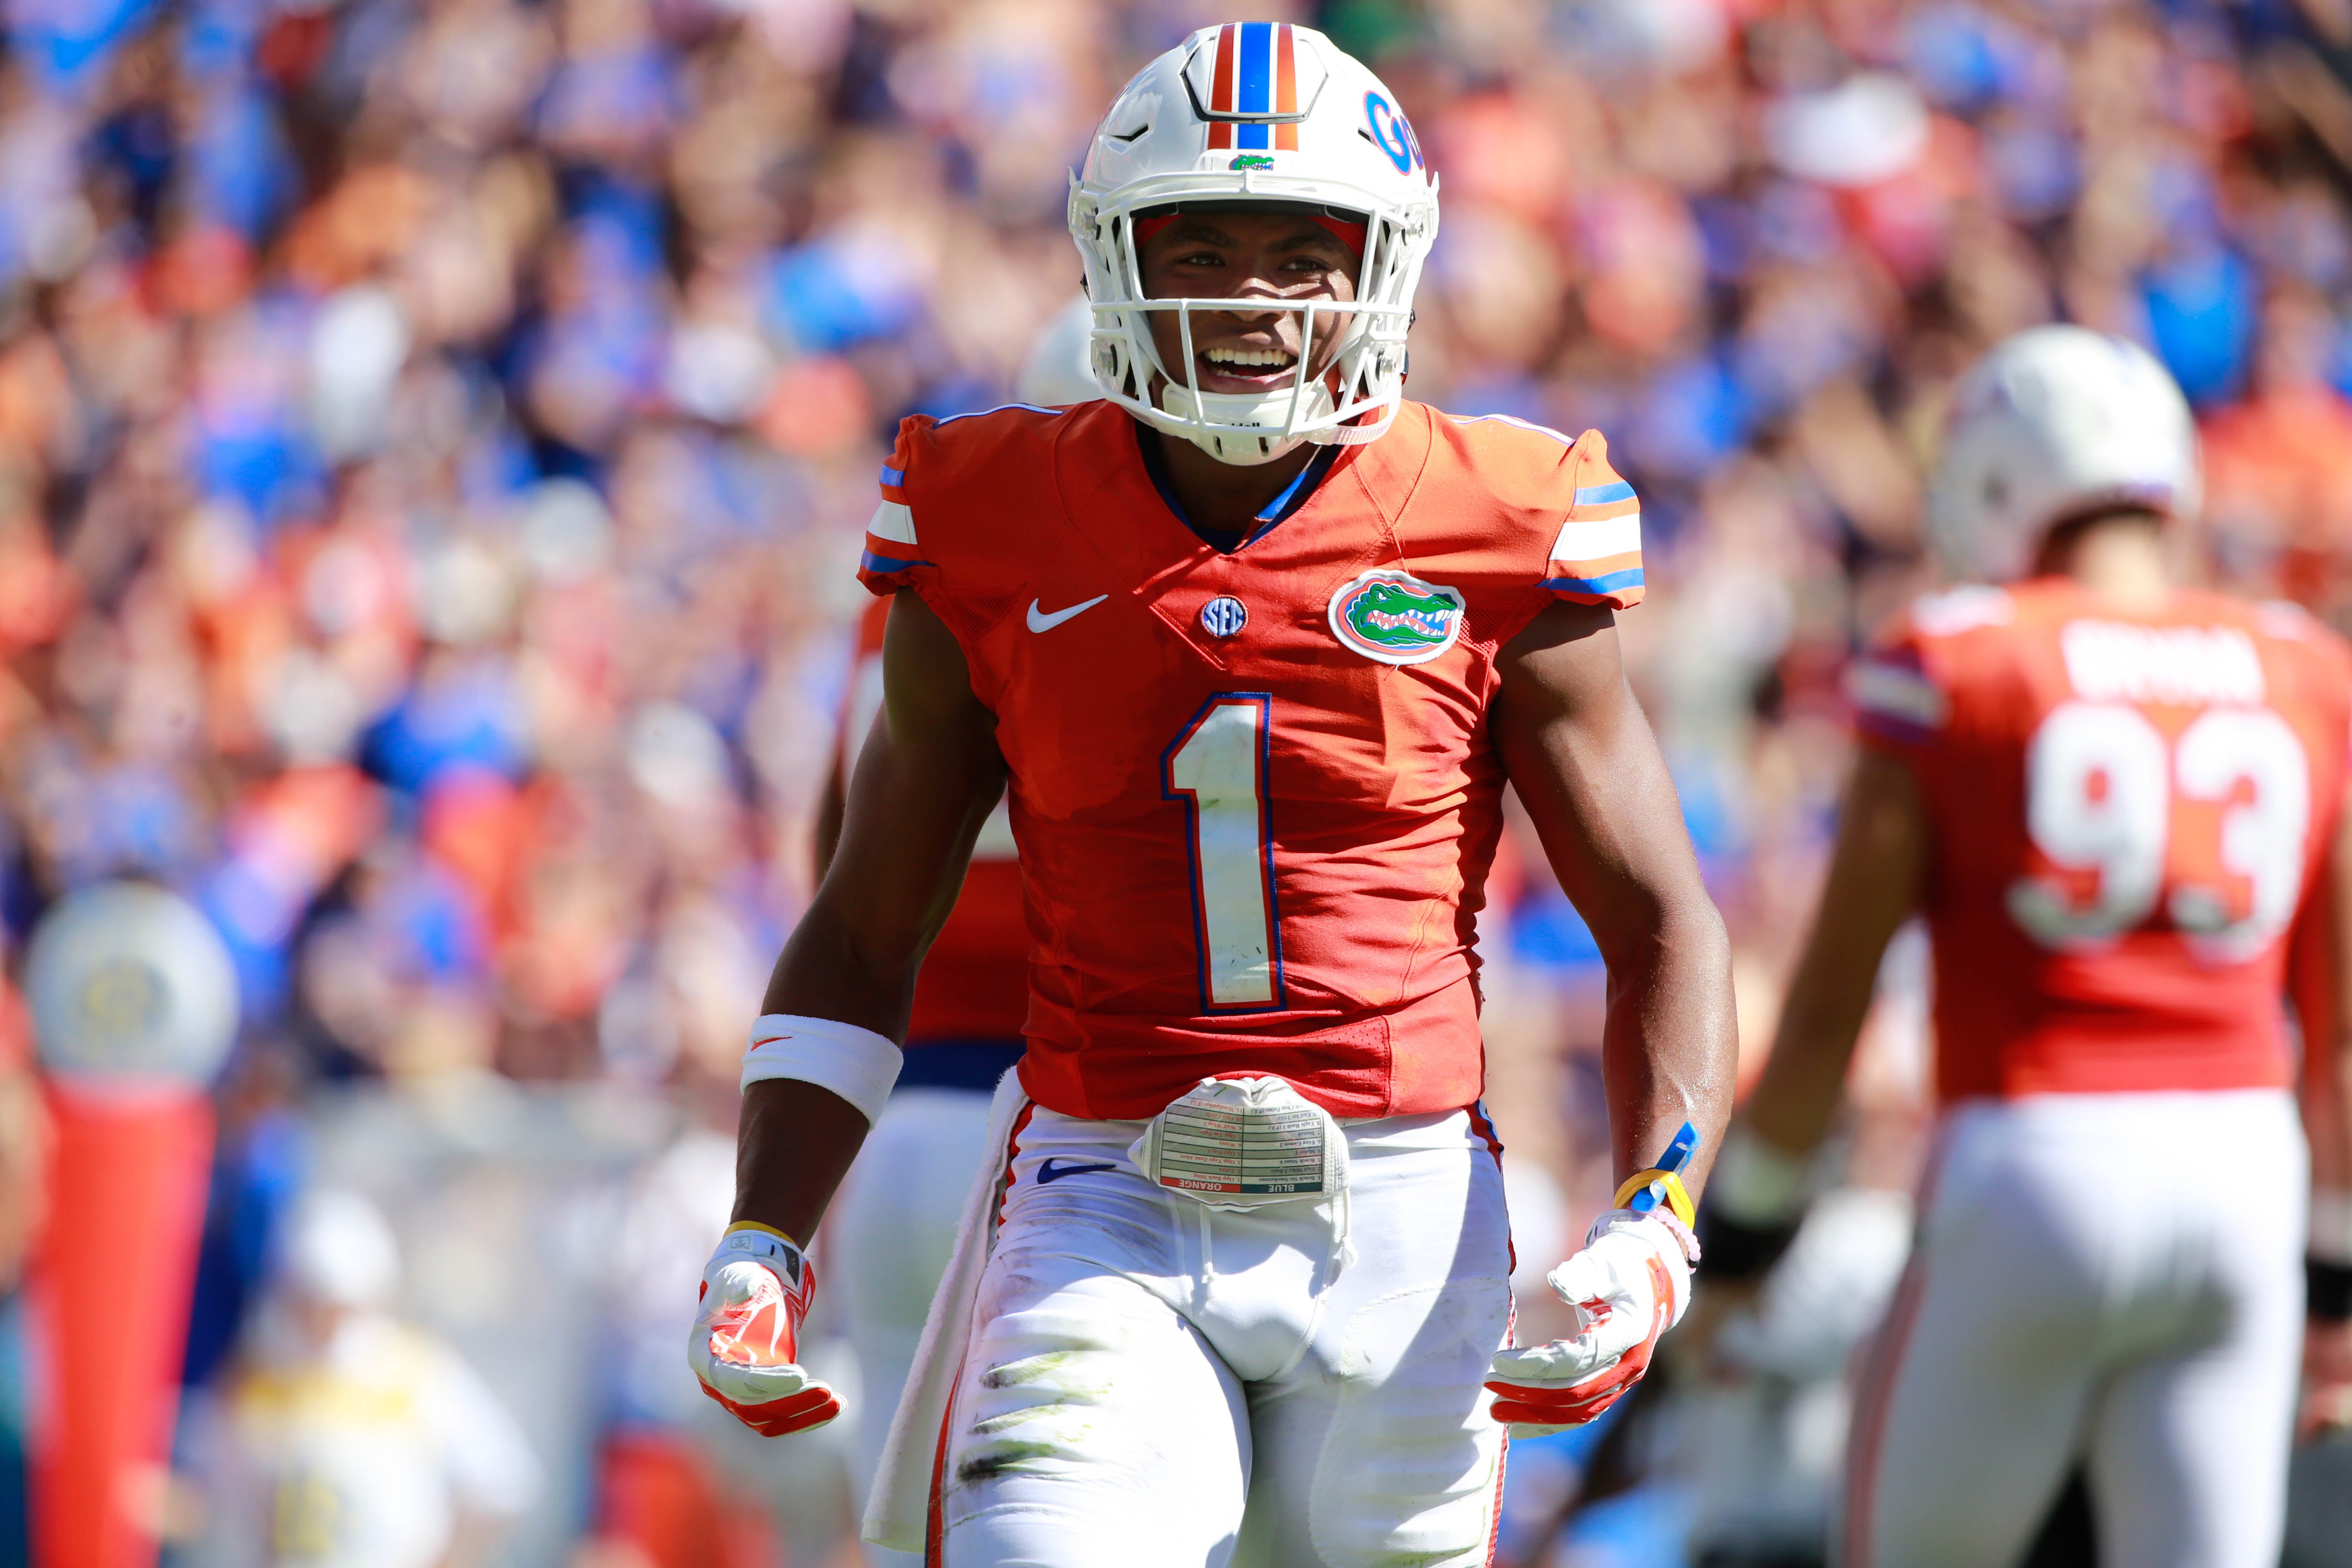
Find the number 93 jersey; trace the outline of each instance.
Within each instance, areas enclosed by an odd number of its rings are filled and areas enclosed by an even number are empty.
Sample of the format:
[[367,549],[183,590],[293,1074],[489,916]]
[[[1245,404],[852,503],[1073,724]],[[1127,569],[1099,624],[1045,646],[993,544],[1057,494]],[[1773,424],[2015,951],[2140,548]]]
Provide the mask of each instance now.
[[1907,760],[1919,784],[1930,830],[1924,904],[1935,947],[1938,1089],[1944,1100],[2029,1094],[2277,1087],[2292,1078],[2282,1003],[2290,936],[2331,842],[2345,785],[2352,649],[2298,609],[2182,591],[2154,613],[2119,614],[2064,579],[2041,579],[2009,589],[1963,588],[1919,601],[1853,669],[1851,689],[1864,741]]
[[877,593],[913,589],[959,638],[978,699],[996,715],[1032,944],[1024,1087],[1038,1104],[1080,1119],[1148,1119],[1205,1076],[1277,1075],[1336,1116],[1373,1117],[1459,1109],[1482,1089],[1473,928],[1501,825],[1502,767],[1486,727],[1499,648],[1557,598],[1628,607],[1642,593],[1637,508],[1594,432],[1576,440],[1500,418],[1456,420],[1410,402],[1381,440],[1340,449],[1311,496],[1224,553],[1202,542],[1172,510],[1142,460],[1137,425],[1117,406],[1097,401],[1066,411],[1011,408],[954,420],[907,419],[888,464],[860,576]]

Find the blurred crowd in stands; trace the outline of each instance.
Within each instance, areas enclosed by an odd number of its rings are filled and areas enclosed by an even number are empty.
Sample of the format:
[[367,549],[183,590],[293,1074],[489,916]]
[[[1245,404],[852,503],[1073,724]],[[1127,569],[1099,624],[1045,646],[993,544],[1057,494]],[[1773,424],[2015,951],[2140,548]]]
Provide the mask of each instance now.
[[[1079,274],[1062,221],[1067,171],[1125,75],[1220,10],[1198,0],[10,0],[0,70],[0,915],[11,950],[59,892],[125,873],[184,890],[232,946],[246,1003],[191,1379],[223,1363],[299,1163],[302,1105],[324,1087],[381,1080],[423,1097],[502,1083],[598,1085],[669,1097],[689,1121],[722,1131],[767,963],[810,889],[812,814],[835,744],[859,533],[896,419],[993,406]],[[1602,431],[1643,499],[1652,596],[1622,626],[1740,952],[1743,1033],[1760,1040],[1813,887],[1843,755],[1839,675],[1858,637],[1932,575],[1920,550],[1920,481],[1950,380],[1979,349],[2023,324],[2065,317],[2148,342],[2179,377],[2207,424],[2208,522],[2184,543],[2193,574],[2352,618],[2352,5],[2330,0],[1336,0],[1274,11],[1325,28],[1397,89],[1443,182],[1443,227],[1419,300],[1411,393],[1444,408]],[[1543,1060],[1570,1050],[1524,1135],[1581,1204],[1575,1137],[1598,1111],[1579,986],[1598,958],[1536,857],[1499,866],[1488,935]],[[1894,1048],[1889,1103],[1916,1103],[1917,1073]]]

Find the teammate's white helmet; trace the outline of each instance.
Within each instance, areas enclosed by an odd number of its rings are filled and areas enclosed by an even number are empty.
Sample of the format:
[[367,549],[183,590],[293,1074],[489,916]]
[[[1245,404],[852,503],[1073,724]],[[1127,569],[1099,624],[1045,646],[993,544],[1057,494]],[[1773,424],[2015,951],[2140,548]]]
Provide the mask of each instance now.
[[1093,317],[1087,300],[1080,294],[1050,316],[1032,346],[1015,384],[1015,396],[1020,403],[1039,406],[1058,406],[1095,400],[1101,395],[1088,363]]
[[2108,506],[2141,506],[2168,516],[2194,516],[2202,497],[2198,441],[2192,416],[2177,384],[2158,359],[2130,342],[2072,325],[2031,328],[1999,343],[1964,374],[1956,388],[1927,500],[1927,531],[1954,573],[1979,581],[2003,581],[2024,575],[2048,527]]
[[[1243,465],[1266,461],[1298,436],[1324,444],[1362,444],[1384,433],[1401,403],[1413,291],[1438,224],[1437,184],[1392,93],[1319,32],[1288,24],[1255,22],[1205,27],[1146,67],[1123,90],[1098,127],[1070,195],[1068,224],[1081,253],[1094,316],[1091,368],[1101,393],[1155,427],[1187,437],[1222,460]],[[1148,299],[1140,280],[1135,215],[1182,205],[1261,203],[1309,207],[1368,225],[1354,303],[1252,301],[1302,313],[1302,367],[1330,331],[1341,334],[1334,374],[1261,395],[1202,394],[1189,355],[1183,377],[1171,374],[1151,346],[1148,312],[1174,311],[1189,344],[1192,311],[1229,309],[1225,300]],[[1168,380],[1158,405],[1148,399],[1155,371]]]

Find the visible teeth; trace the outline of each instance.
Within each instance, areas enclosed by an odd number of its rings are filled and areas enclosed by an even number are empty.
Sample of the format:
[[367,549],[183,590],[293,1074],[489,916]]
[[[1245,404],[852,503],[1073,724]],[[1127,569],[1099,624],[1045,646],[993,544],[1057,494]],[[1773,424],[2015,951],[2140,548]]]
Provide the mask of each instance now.
[[1238,348],[1219,346],[1204,350],[1204,357],[1213,363],[1243,365],[1285,366],[1293,363],[1295,356],[1286,351]]

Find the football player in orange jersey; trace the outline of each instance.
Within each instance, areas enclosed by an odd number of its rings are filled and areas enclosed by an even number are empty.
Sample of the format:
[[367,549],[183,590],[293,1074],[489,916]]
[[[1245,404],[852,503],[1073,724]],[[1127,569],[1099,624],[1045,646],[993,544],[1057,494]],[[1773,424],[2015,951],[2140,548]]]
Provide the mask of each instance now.
[[[903,424],[860,574],[891,607],[882,713],[853,773],[838,854],[778,963],[747,1060],[737,1220],[711,1262],[689,1352],[709,1392],[764,1432],[829,1420],[839,1401],[793,1359],[814,1279],[803,1246],[899,1069],[910,985],[1000,790],[1018,844],[1030,942],[1026,1056],[997,1097],[992,1163],[973,1190],[869,1507],[867,1538],[955,1564],[1484,1563],[1491,1552],[1505,1425],[1548,1429],[1590,1419],[1632,1385],[1688,1299],[1690,1195],[1726,1113],[1734,1047],[1727,941],[1682,826],[1672,784],[1622,668],[1612,617],[1642,591],[1637,507],[1598,437],[1445,416],[1401,396],[1412,291],[1436,224],[1435,188],[1394,97],[1360,65],[1305,27],[1256,22],[1204,29],[1137,76],[1099,126],[1069,212],[1087,269],[1097,401]],[[1509,1349],[1509,1233],[1482,1079],[1474,933],[1507,781],[1516,785],[1612,968],[1606,1057],[1621,1203],[1552,1277],[1580,1331],[1550,1346]]]
[[[2194,515],[2199,489],[2195,429],[2177,387],[2144,350],[2074,326],[2037,328],[2000,344],[1959,383],[1930,498],[1930,531],[1955,567],[1984,583],[1922,599],[1857,662],[1852,687],[1862,742],[1821,908],[1762,1078],[1723,1152],[1705,1223],[1707,1278],[1752,1278],[1792,1229],[1811,1158],[1828,1131],[1885,946],[1905,919],[1924,914],[1934,944],[1938,1123],[1920,1195],[1915,1254],[1864,1377],[1850,1446],[1843,1560],[1853,1568],[2011,1568],[2074,1468],[2084,1467],[2104,1562],[2201,1568],[2275,1565],[2306,1307],[2315,1400],[2341,1399],[2352,1342],[2352,1155],[2345,1105],[2352,1048],[2341,996],[2352,860],[2343,838],[2352,649],[2299,611],[2174,587],[2168,574],[2168,519]],[[2285,1004],[2292,970],[2305,1040],[2301,1128]]]

